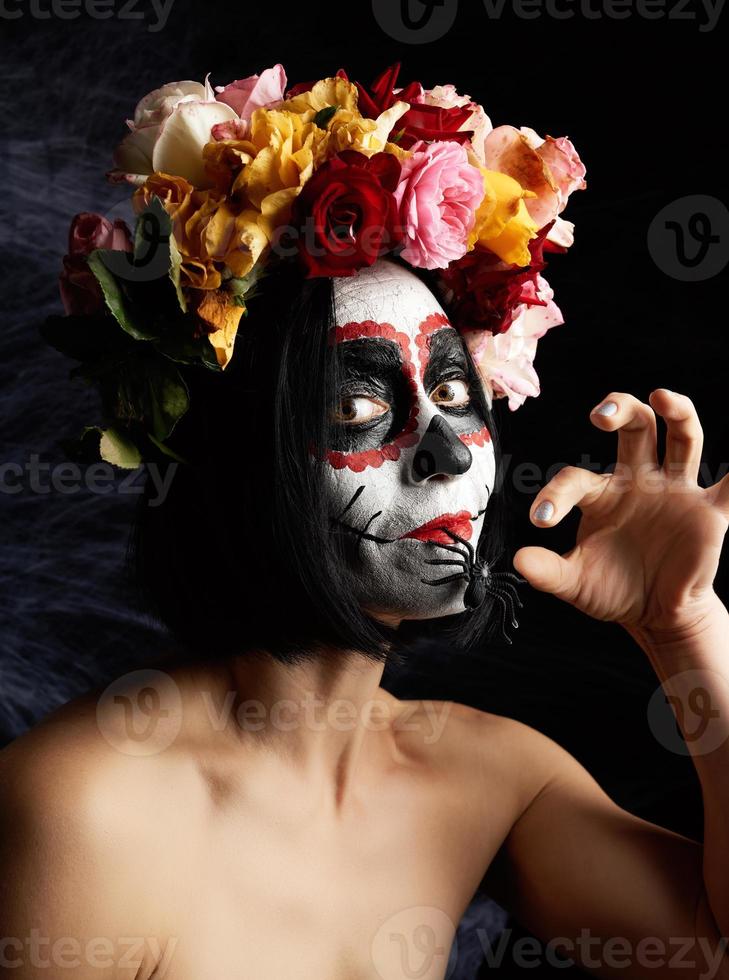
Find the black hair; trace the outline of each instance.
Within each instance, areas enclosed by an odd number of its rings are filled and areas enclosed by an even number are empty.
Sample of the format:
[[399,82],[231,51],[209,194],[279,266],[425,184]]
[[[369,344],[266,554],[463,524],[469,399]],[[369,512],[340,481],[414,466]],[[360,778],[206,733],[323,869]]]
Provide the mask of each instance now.
[[[330,445],[331,410],[338,390],[338,362],[327,339],[335,319],[331,278],[306,279],[297,262],[282,261],[262,280],[240,324],[231,361],[222,373],[188,368],[191,405],[169,442],[190,461],[187,465],[168,459],[158,465],[175,467],[166,495],[157,504],[154,486],[147,477],[130,540],[130,561],[138,592],[146,608],[167,627],[179,644],[181,657],[217,657],[263,649],[285,663],[300,662],[322,647],[357,651],[375,660],[399,659],[418,632],[443,633],[458,646],[471,646],[483,636],[493,606],[489,597],[476,611],[391,630],[363,612],[348,582],[343,536],[331,532],[321,466],[311,466],[311,447]],[[480,557],[494,561],[503,546],[503,511],[498,488],[490,496]],[[498,468],[499,455],[494,421],[478,385],[472,391],[494,440]]]

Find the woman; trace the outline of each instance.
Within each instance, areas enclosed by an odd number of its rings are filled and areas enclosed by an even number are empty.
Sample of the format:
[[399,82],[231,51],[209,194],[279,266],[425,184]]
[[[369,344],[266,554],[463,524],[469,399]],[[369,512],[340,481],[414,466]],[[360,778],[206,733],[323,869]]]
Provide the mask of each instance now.
[[[646,406],[626,393],[611,392],[590,415],[599,429],[618,432],[618,464],[614,475],[565,468],[541,490],[531,511],[534,524],[551,527],[575,505],[583,511],[575,548],[565,557],[534,547],[518,551],[513,566],[531,583],[595,617],[622,624],[645,650],[681,721],[699,686],[712,706],[703,735],[689,741],[704,793],[706,828],[704,846],[620,810],[566,751],[525,725],[449,702],[400,702],[379,687],[386,658],[407,655],[409,635],[421,621],[466,645],[482,636],[490,616],[503,625],[514,604],[513,578],[494,570],[499,551],[498,446],[491,408],[495,391],[423,274],[396,258],[380,256],[345,277],[307,276],[299,264],[280,262],[261,281],[224,372],[188,371],[189,403],[162,454],[176,470],[162,505],[141,507],[136,536],[137,568],[144,593],[189,653],[176,666],[131,677],[63,707],[3,751],[0,844],[5,869],[0,916],[6,962],[24,980],[64,967],[77,978],[108,977],[444,977],[456,923],[481,884],[545,942],[598,976],[728,976],[724,936],[729,928],[727,880],[727,612],[711,588],[729,515],[729,484],[698,488],[701,429],[688,397],[659,389]],[[656,414],[667,426],[666,458],[656,460]],[[125,445],[117,432],[105,439],[120,453]]]

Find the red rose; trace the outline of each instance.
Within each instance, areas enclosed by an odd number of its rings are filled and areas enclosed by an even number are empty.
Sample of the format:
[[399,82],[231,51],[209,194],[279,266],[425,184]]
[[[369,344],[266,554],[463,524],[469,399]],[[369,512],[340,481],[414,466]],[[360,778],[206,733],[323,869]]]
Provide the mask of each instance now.
[[553,222],[542,228],[536,238],[529,243],[531,261],[527,267],[507,266],[493,253],[478,246],[461,259],[452,263],[440,273],[441,282],[454,294],[450,304],[454,320],[461,326],[486,328],[495,334],[504,333],[511,325],[513,311],[521,304],[545,306],[545,302],[537,298],[536,282],[538,274],[546,268],[545,251],[567,251],[547,241],[546,237]]
[[401,65],[396,63],[381,74],[372,84],[369,93],[359,82],[355,83],[359,92],[358,107],[364,117],[376,118],[398,101],[407,102],[412,108],[397,122],[398,145],[407,150],[419,140],[432,141],[455,141],[462,144],[473,137],[473,130],[460,131],[460,127],[471,118],[473,107],[466,106],[447,109],[418,102],[423,93],[423,86],[415,82],[394,93]]
[[393,193],[399,182],[401,167],[396,157],[388,153],[378,153],[369,158],[357,151],[344,151],[326,163],[309,179],[296,199],[292,214],[293,223],[299,229],[298,250],[310,277],[352,275],[360,268],[372,265],[378,257],[397,245],[396,232],[397,210]]
[[63,269],[59,279],[59,287],[66,314],[91,315],[103,307],[103,296],[98,282],[88,266],[86,258],[93,250],[100,248],[128,252],[132,250],[131,236],[125,222],[119,218],[112,223],[96,213],[82,212],[73,218],[69,232],[68,253],[63,260]]

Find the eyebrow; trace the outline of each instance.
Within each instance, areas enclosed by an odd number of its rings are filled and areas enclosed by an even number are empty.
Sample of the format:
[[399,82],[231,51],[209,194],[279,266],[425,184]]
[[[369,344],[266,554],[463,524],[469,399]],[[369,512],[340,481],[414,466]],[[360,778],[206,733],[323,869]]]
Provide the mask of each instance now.
[[336,352],[343,374],[346,378],[361,377],[374,377],[397,374],[401,371],[402,364],[400,348],[396,343],[384,338],[357,338],[359,339],[344,342],[336,345]]
[[445,373],[448,368],[458,368],[467,374],[468,364],[460,337],[455,329],[446,327],[433,334],[430,341],[430,354],[424,374],[423,383],[426,390]]

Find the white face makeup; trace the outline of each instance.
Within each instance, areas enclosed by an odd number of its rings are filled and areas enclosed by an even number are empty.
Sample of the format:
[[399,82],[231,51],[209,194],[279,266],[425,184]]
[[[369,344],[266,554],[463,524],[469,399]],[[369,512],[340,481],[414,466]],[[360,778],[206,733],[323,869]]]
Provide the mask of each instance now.
[[464,612],[468,578],[461,577],[469,545],[475,549],[484,523],[484,514],[495,479],[495,457],[490,435],[471,394],[480,381],[470,376],[461,340],[432,293],[415,274],[386,259],[350,278],[333,280],[337,328],[331,342],[336,343],[344,378],[335,415],[337,422],[336,442],[317,465],[324,465],[330,494],[330,514],[347,538],[356,595],[364,609],[418,620]]

